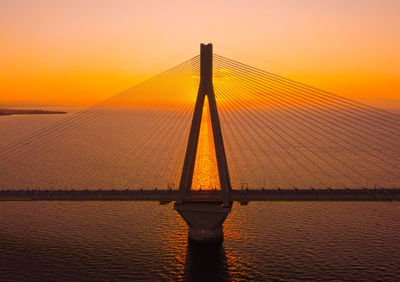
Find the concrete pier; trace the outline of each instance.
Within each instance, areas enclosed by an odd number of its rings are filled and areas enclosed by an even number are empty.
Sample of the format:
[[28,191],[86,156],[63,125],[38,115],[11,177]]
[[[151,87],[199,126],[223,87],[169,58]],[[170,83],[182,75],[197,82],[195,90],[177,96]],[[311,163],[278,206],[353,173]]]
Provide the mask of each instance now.
[[231,207],[225,207],[218,203],[190,202],[186,202],[182,204],[175,204],[174,208],[186,222],[189,228],[189,232],[188,235],[189,239],[198,242],[218,242],[223,240],[223,223],[231,210]]

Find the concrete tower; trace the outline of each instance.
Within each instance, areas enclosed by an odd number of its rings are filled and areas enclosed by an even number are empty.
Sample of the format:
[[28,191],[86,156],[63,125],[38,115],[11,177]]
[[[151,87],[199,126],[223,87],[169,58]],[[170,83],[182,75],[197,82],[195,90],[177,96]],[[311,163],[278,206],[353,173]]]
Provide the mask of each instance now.
[[[174,208],[183,218],[187,223],[189,227],[189,239],[206,242],[211,241],[219,241],[223,239],[223,233],[222,224],[231,210],[231,185],[219,118],[212,80],[213,59],[212,44],[201,44],[200,67],[200,83],[194,112],[188,141],[185,158],[180,181],[179,191],[179,195]],[[204,103],[206,94],[208,98],[210,115],[214,141],[221,191],[221,197],[219,201],[215,202],[204,202],[196,201],[190,198],[195,163],[201,123]]]

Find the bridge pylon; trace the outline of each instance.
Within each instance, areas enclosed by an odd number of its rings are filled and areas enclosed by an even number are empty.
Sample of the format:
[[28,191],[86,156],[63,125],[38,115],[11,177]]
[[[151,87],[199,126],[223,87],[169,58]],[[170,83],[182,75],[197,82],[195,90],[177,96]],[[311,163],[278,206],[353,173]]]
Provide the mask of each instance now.
[[[189,239],[206,242],[209,241],[219,241],[223,239],[223,231],[222,224],[231,210],[232,203],[231,198],[231,184],[224,146],[212,79],[213,55],[212,44],[201,44],[200,61],[200,83],[191,125],[184,163],[180,181],[178,197],[176,202],[174,208],[183,218],[187,223],[189,227]],[[208,202],[196,201],[191,192],[197,150],[202,117],[204,102],[207,95],[214,142],[221,192],[221,196],[220,201],[214,202]]]

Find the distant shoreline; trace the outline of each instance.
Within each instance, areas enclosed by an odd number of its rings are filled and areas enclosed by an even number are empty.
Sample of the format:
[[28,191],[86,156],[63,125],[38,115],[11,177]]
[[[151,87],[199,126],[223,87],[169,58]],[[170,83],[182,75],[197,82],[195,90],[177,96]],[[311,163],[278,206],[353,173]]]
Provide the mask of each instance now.
[[38,110],[19,109],[0,109],[0,116],[9,115],[19,115],[38,114],[67,114],[67,112],[61,111],[56,111]]

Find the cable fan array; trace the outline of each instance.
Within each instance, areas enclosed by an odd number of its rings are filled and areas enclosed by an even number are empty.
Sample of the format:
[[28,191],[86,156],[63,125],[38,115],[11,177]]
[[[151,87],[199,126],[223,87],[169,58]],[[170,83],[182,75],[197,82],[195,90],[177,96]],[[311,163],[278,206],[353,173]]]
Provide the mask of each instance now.
[[[214,55],[214,86],[229,169],[233,189],[251,188],[256,189],[329,188],[392,187],[400,183],[400,117],[395,114],[376,108],[275,75],[218,55]],[[180,176],[199,83],[200,58],[197,56],[144,82],[0,149],[0,190],[65,189],[176,189]],[[205,129],[200,135],[198,154],[195,166],[194,189],[211,189],[203,185],[218,186],[215,159],[211,126],[206,108],[202,125]]]
[[195,100],[199,81],[199,55],[185,62],[140,84],[71,116],[34,134],[0,149],[0,189],[30,190],[35,189],[153,189],[156,187],[172,188],[174,182],[178,184]]
[[399,184],[400,177],[400,117],[395,114],[350,100],[252,67],[218,55],[214,55],[214,86],[217,99],[224,138],[233,185],[237,188],[304,188],[355,188],[392,187]]

